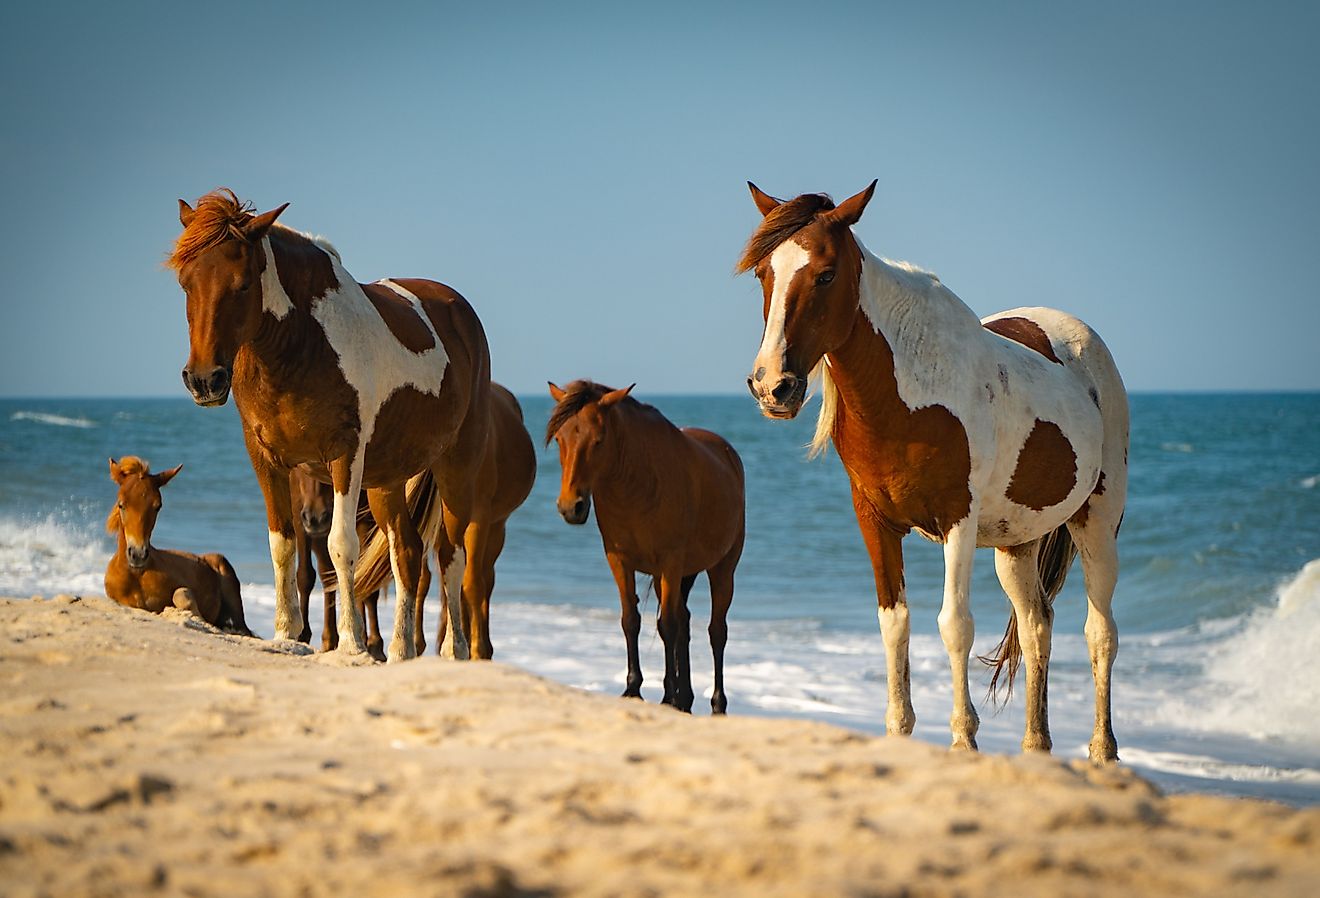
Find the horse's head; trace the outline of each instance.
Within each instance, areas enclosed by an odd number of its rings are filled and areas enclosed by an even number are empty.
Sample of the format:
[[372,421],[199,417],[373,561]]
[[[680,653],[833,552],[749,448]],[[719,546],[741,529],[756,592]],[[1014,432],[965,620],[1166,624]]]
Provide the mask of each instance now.
[[300,519],[304,530],[309,537],[318,538],[328,536],[331,527],[333,514],[333,489],[330,484],[322,483],[300,466],[291,470],[291,486],[293,505],[295,509],[300,509]]
[[550,382],[548,390],[557,403],[551,414],[546,433],[546,445],[553,439],[557,441],[562,472],[557,508],[566,522],[577,525],[584,524],[590,512],[592,493],[596,477],[609,459],[610,421],[614,407],[629,394],[635,385],[616,390],[587,381],[575,381],[564,390]]
[[122,530],[125,535],[127,564],[137,572],[148,565],[151,547],[150,540],[162,502],[161,489],[181,471],[182,465],[156,474],[151,474],[147,463],[138,457],[126,456],[119,460],[109,459],[110,476],[119,486],[117,502],[107,521],[107,529],[113,531]]
[[735,270],[754,270],[763,287],[765,328],[762,342],[746,384],[767,418],[794,418],[804,403],[809,375],[827,353],[837,349],[849,335],[860,299],[861,251],[851,231],[872,196],[876,182],[837,206],[822,194],[805,194],[786,202],[770,197],[748,182],[754,200],[764,219],[750,239]]
[[261,241],[287,204],[260,215],[254,215],[248,205],[240,203],[232,191],[217,190],[201,198],[195,209],[179,199],[180,220],[184,229],[169,260],[186,295],[191,353],[181,375],[196,403],[205,406],[223,405],[228,399],[234,359],[239,347],[255,336],[263,311],[261,276],[267,262]]

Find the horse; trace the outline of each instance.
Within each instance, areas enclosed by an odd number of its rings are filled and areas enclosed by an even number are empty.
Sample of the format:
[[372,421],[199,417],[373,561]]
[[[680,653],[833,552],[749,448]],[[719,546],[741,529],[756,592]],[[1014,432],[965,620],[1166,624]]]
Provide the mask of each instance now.
[[713,714],[724,714],[728,708],[723,681],[723,658],[727,637],[727,614],[733,598],[735,571],[743,550],[745,531],[744,472],[740,456],[725,439],[705,429],[676,427],[656,409],[629,396],[633,387],[615,389],[581,379],[563,389],[550,382],[549,391],[556,403],[546,429],[545,442],[557,441],[562,474],[557,510],[569,525],[585,524],[595,498],[596,518],[607,560],[620,595],[628,668],[624,697],[640,698],[642,680],[638,649],[640,623],[634,574],[651,574],[659,586],[659,629],[667,654],[663,702],[689,713],[693,702],[689,660],[690,622],[687,599],[698,573],[707,572],[711,593],[711,617],[708,632],[714,660]]
[[[275,637],[293,640],[304,630],[294,585],[296,548],[288,471],[303,463],[334,486],[334,505],[328,546],[346,610],[338,616],[339,650],[360,653],[367,649],[356,597],[380,585],[355,582],[355,568],[377,569],[386,552],[397,587],[395,624],[388,655],[392,662],[413,656],[414,603],[423,551],[441,525],[439,501],[411,501],[403,485],[418,473],[441,498],[459,538],[471,517],[473,481],[485,450],[489,388],[489,350],[482,325],[469,303],[449,286],[423,279],[386,279],[364,285],[349,275],[333,245],[277,223],[288,203],[259,215],[230,190],[220,189],[203,196],[194,207],[179,199],[180,232],[168,261],[185,293],[190,347],[182,378],[194,401],[203,408],[224,405],[232,393],[239,412],[247,451],[265,500],[276,593]],[[367,543],[360,543],[355,524],[360,492],[365,488],[376,527]]]
[[[507,520],[530,494],[536,474],[536,452],[515,395],[500,384],[492,383],[489,407],[491,416],[487,450],[476,476],[473,511],[460,547],[449,541],[447,528],[439,529],[435,553],[439,564],[441,609],[437,631],[437,651],[441,656],[463,659],[473,655],[481,660],[494,657],[489,632],[489,607],[495,580],[495,565],[505,543]],[[424,600],[430,581],[430,570],[425,565],[418,593],[415,628],[416,652],[420,656],[426,649],[422,618]]]
[[1127,486],[1128,406],[1124,387],[1109,350],[1092,329],[1072,315],[1048,308],[1018,308],[980,319],[933,274],[871,254],[852,231],[874,192],[876,182],[837,206],[824,194],[805,194],[784,202],[748,183],[762,217],[736,266],[737,273],[754,270],[762,285],[765,329],[747,384],[765,417],[792,418],[801,410],[810,373],[819,377],[822,404],[810,452],[820,454],[832,440],[850,480],[854,510],[872,562],[887,660],[887,733],[908,735],[914,726],[908,662],[909,619],[903,575],[901,539],[912,530],[944,544],[945,579],[939,629],[950,660],[954,699],[950,723],[952,748],[975,749],[979,720],[970,699],[967,672],[974,631],[968,601],[974,548],[995,547],[996,572],[1012,607],[1005,636],[993,657],[992,692],[1005,671],[1010,689],[1020,658],[1026,659],[1025,751],[1050,751],[1046,690],[1054,599],[1079,548],[1089,604],[1085,628],[1095,684],[1095,724],[1088,755],[1097,764],[1118,759],[1110,709],[1110,679],[1118,641],[1111,603],[1118,570],[1117,541]]
[[[310,599],[318,574],[323,585],[323,615],[322,652],[333,651],[338,645],[334,573],[327,543],[332,521],[333,503],[333,487],[318,480],[302,466],[290,470],[290,483],[297,561],[296,582],[304,625],[297,641],[310,644],[312,635],[310,617]],[[366,646],[368,654],[377,660],[385,660],[384,649],[378,621],[378,591],[361,599],[360,606],[366,617]]]
[[253,636],[245,621],[238,578],[228,560],[222,554],[195,555],[187,552],[159,549],[151,544],[151,536],[162,504],[161,491],[181,470],[182,465],[155,474],[151,473],[147,462],[135,456],[126,456],[119,460],[109,459],[110,476],[118,486],[117,501],[106,521],[107,531],[118,535],[117,550],[105,569],[106,596],[122,605],[158,613],[171,606],[189,611],[212,625],[229,628],[247,636]]

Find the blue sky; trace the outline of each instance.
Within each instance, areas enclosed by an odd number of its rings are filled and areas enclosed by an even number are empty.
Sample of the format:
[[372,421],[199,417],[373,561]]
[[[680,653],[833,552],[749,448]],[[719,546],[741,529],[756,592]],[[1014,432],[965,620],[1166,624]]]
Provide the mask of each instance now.
[[819,190],[843,198],[879,178],[876,197],[856,230],[872,251],[931,268],[980,315],[1018,305],[1054,305],[1084,317],[1107,339],[1132,390],[1320,389],[1320,224],[1319,6],[1192,4],[919,4],[917,10],[874,4],[381,4],[43,4],[6,7],[0,32],[0,184],[6,212],[0,220],[0,395],[185,395],[178,374],[187,352],[182,292],[160,262],[178,230],[175,202],[226,184],[263,210],[287,201],[286,223],[330,237],[358,279],[424,275],[452,284],[475,304],[489,333],[495,377],[522,393],[581,376],[663,392],[738,393],[761,337],[759,287],[731,266],[758,217],[743,183],[749,179],[778,197]]

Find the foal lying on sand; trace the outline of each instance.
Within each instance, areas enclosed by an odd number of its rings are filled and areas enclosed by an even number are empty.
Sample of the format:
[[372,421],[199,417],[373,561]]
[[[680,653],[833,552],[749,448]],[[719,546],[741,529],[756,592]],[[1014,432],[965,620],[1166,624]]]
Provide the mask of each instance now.
[[157,613],[171,606],[190,611],[211,624],[252,636],[245,622],[238,580],[229,562],[221,554],[195,555],[186,552],[158,549],[149,542],[161,505],[161,490],[180,470],[183,465],[152,475],[145,460],[128,455],[120,460],[109,459],[110,476],[119,486],[117,503],[106,520],[107,531],[118,534],[118,547],[105,572],[106,595],[120,604]]

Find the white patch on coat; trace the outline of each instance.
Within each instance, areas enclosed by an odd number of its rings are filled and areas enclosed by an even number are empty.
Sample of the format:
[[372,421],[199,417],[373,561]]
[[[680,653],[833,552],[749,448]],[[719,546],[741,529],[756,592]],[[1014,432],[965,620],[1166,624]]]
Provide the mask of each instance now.
[[[986,330],[972,311],[935,276],[907,264],[879,259],[858,242],[863,261],[860,283],[860,308],[875,332],[883,335],[894,353],[896,381],[900,398],[912,411],[937,404],[949,410],[966,429],[971,463],[969,489],[980,504],[978,542],[983,545],[1015,545],[1041,536],[1064,523],[1092,490],[1101,469],[1103,421],[1088,392],[1094,384],[1088,364],[1077,349],[1100,341],[1085,324],[1065,313],[1046,309],[1012,310],[992,317],[1018,316],[1033,319],[1051,338],[1064,364],[1053,363],[1033,350]],[[1074,488],[1061,503],[1040,511],[1015,504],[1005,497],[1019,454],[1037,419],[1058,425],[1077,456]],[[1008,382],[1006,389],[1000,381],[1001,369]]]
[[277,320],[281,320],[295,307],[280,282],[274,256],[269,237],[264,237],[261,242],[265,258],[265,267],[261,275],[263,310],[272,314]]
[[361,444],[352,464],[350,476],[350,487],[347,493],[334,492],[331,530],[327,539],[327,546],[338,580],[339,610],[338,625],[341,649],[357,653],[365,652],[366,645],[363,621],[357,607],[354,580],[354,568],[360,552],[360,544],[356,529],[356,516],[364,462],[364,444]]
[[786,297],[795,274],[810,261],[810,254],[804,247],[792,240],[787,240],[779,245],[770,255],[770,263],[773,274],[772,294],[762,342],[754,363],[754,370],[764,367],[771,377],[777,377],[783,370],[786,359]]

